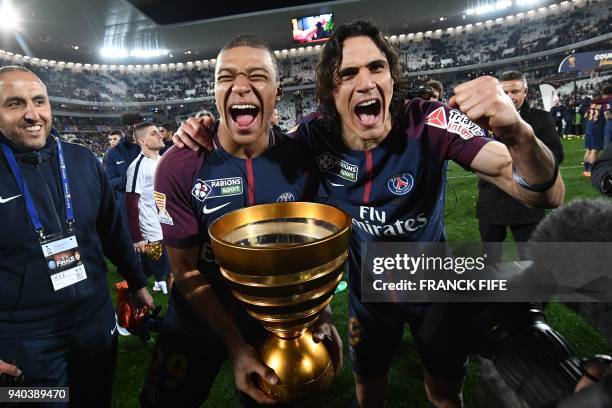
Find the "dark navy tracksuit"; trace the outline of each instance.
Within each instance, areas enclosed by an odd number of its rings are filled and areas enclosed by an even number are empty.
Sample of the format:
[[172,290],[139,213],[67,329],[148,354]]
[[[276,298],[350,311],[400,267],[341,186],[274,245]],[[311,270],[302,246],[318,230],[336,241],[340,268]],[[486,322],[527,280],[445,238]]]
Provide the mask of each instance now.
[[138,156],[140,152],[140,147],[135,143],[130,143],[124,137],[120,142],[106,153],[104,157],[104,166],[122,215],[123,219],[127,221],[127,213],[125,199],[125,190],[127,178],[127,170],[130,165]]
[[[57,291],[53,289],[39,240],[27,211],[24,198],[8,165],[5,154],[0,150],[0,214],[2,218],[0,237],[0,359],[15,364],[23,371],[25,386],[69,386],[71,406],[108,406],[116,355],[116,326],[113,306],[108,291],[108,282],[105,255],[115,264],[130,272],[126,278],[132,290],[142,288],[146,282],[132,248],[128,231],[118,214],[117,207],[110,184],[100,163],[89,150],[78,145],[63,142],[63,148],[74,211],[73,233],[77,239],[87,279]],[[53,137],[48,137],[46,145],[38,151],[19,149],[0,134],[1,139],[11,147],[47,235],[66,230],[66,219],[64,197],[59,174],[57,143]]]

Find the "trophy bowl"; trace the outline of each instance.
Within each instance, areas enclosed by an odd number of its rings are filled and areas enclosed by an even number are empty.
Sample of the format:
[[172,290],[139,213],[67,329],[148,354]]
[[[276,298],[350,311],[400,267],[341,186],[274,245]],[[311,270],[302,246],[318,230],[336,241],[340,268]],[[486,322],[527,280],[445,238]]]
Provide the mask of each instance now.
[[278,401],[285,402],[320,392],[329,386],[334,376],[332,361],[326,348],[322,342],[316,343],[307,328],[316,321],[320,314],[331,301],[336,287],[342,278],[343,270],[348,253],[351,223],[351,217],[343,211],[328,205],[303,202],[283,202],[253,206],[230,212],[213,222],[209,228],[212,246],[222,274],[228,283],[235,297],[241,301],[248,313],[272,333],[258,349],[263,362],[275,371],[280,380],[275,386],[260,380],[259,387],[269,396]]

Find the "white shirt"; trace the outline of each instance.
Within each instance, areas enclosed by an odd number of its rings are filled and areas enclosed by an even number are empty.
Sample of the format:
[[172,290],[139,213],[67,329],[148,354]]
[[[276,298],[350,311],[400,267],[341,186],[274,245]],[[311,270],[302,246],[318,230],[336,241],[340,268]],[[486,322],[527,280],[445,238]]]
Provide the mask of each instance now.
[[126,192],[139,194],[140,196],[138,207],[139,213],[139,225],[141,233],[144,239],[149,242],[159,241],[163,239],[163,235],[161,227],[157,208],[153,193],[154,189],[154,177],[159,158],[157,160],[149,158],[141,152],[137,158],[128,166],[127,175]]

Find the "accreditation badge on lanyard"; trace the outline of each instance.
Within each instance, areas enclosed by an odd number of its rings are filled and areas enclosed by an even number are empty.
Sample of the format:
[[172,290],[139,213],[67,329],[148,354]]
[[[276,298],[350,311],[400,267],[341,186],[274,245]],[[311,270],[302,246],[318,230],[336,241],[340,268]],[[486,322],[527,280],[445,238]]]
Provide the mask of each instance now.
[[44,235],[44,229],[27,185],[11,149],[4,141],[0,141],[1,146],[17,184],[25,200],[26,208],[39,239],[42,251],[53,288],[56,291],[75,284],[87,278],[86,271],[81,259],[81,254],[76,237],[73,232],[74,217],[69,185],[61,142],[58,137],[54,135],[58,148],[58,154],[65,205],[67,229],[59,233],[48,235]]
[[84,266],[81,261],[81,256],[76,237],[77,236],[64,232],[41,238],[40,242],[54,290],[56,291],[72,285],[87,278]]

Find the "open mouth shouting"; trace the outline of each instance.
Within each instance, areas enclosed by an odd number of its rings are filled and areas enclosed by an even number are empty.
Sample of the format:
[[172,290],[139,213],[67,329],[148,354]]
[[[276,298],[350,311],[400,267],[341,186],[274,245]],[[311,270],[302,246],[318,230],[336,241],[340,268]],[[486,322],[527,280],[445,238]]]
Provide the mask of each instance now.
[[252,127],[256,120],[261,109],[255,105],[251,104],[232,104],[229,109],[229,113],[235,126],[240,130],[247,130]]
[[364,126],[372,126],[376,124],[379,120],[381,116],[382,102],[378,99],[368,99],[368,100],[361,102],[354,107],[354,112],[360,124]]

